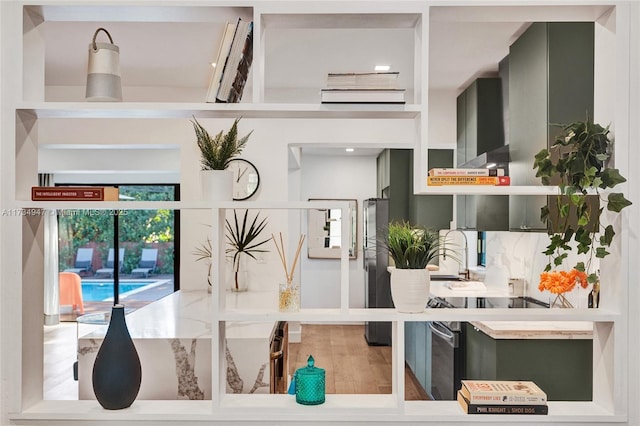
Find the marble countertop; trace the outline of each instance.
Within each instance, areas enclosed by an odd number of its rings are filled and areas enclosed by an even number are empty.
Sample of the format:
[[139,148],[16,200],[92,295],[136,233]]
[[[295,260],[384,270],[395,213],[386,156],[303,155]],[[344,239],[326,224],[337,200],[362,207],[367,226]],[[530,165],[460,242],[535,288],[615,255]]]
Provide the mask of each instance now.
[[562,322],[544,321],[473,321],[469,323],[494,339],[593,339],[593,323],[585,321],[566,321]]
[[[489,286],[479,286],[483,289],[475,289],[478,287],[471,284],[468,289],[459,288],[454,290],[450,288],[450,286],[459,285],[466,282],[456,281],[441,281],[431,280],[430,285],[430,292],[431,296],[444,298],[457,297],[468,297],[499,298],[505,298],[516,297],[507,289],[496,288]],[[472,284],[479,283],[479,282],[472,281],[467,283]]]
[[[126,315],[126,321],[131,337],[137,339],[186,338],[210,338],[213,314],[213,296],[206,291],[177,291]],[[269,338],[274,324],[270,323],[244,322],[242,323],[227,323],[227,338],[256,339]],[[226,297],[227,308],[245,308],[264,306],[266,294],[254,292],[236,293],[227,292]],[[78,324],[78,334],[83,338],[103,338],[106,332],[107,324]],[[274,297],[274,304],[277,303],[277,293]]]

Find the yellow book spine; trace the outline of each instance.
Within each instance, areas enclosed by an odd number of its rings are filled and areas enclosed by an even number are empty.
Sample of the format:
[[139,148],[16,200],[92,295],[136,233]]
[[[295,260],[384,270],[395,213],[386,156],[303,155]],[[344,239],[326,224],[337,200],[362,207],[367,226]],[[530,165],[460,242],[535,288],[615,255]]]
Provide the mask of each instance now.
[[427,176],[427,184],[430,186],[459,185],[490,185],[499,186],[510,185],[510,176]]

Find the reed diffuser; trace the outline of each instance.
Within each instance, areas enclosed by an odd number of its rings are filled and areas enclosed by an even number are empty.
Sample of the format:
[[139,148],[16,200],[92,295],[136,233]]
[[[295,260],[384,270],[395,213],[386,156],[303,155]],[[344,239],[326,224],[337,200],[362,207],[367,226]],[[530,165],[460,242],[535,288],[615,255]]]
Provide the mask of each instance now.
[[293,277],[303,244],[305,238],[305,234],[301,234],[292,264],[290,270],[287,265],[286,253],[282,233],[279,233],[279,241],[272,233],[272,238],[276,247],[284,269],[286,281],[279,286],[279,312],[297,312],[300,308],[300,293],[299,284],[293,282]]

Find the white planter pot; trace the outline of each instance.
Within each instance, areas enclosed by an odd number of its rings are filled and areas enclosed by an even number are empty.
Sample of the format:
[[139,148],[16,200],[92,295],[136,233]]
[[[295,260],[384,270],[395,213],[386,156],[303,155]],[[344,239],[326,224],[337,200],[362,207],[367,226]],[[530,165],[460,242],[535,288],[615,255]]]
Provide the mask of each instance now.
[[394,267],[387,267],[391,275],[390,280],[391,295],[394,305],[397,311],[403,313],[422,313],[425,309],[429,298],[430,290],[430,277],[428,269],[397,269]]
[[205,201],[233,201],[233,172],[229,170],[201,170],[202,198]]

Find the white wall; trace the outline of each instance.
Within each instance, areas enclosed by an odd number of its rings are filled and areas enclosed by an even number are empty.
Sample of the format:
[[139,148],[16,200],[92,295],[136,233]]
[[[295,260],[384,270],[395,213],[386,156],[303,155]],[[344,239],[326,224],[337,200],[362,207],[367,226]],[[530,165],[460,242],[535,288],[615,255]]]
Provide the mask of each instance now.
[[[339,199],[356,199],[358,204],[357,258],[349,261],[350,307],[363,308],[365,303],[364,276],[362,261],[362,212],[363,200],[376,196],[376,156],[340,155],[307,155],[303,148],[301,162],[301,198],[304,200],[312,198]],[[336,308],[340,306],[340,259],[309,259],[305,250],[302,259],[302,305],[306,308]]]
[[[131,164],[132,158],[140,174],[154,181],[158,175],[148,173],[164,171],[176,173],[176,159],[159,161],[163,154],[158,151],[164,147],[178,158],[182,200],[201,200],[199,153],[197,149],[192,125],[188,118],[166,119],[135,119],[96,120],[86,119],[53,120],[45,119],[39,121],[38,144],[51,153],[60,150],[36,167],[77,177],[77,183],[87,182],[96,177],[89,173],[74,173],[72,157],[77,165],[76,171],[87,171],[82,157],[76,154],[109,149],[109,156],[100,156],[101,170],[118,171],[120,162]],[[303,192],[301,182],[302,170],[289,170],[289,147],[293,145],[374,147],[406,147],[415,145],[415,134],[405,120],[319,120],[307,119],[278,120],[270,119],[242,119],[239,126],[240,135],[254,131],[241,157],[255,164],[262,178],[257,194],[249,201],[274,201],[305,200],[310,197],[323,197],[366,198],[375,196],[375,158],[371,159],[373,166],[365,173],[361,166],[346,165],[328,168],[349,177],[354,189],[364,185],[373,189],[343,192]],[[207,267],[204,262],[196,262],[191,252],[195,246],[206,239],[206,233],[211,231],[211,217],[207,210],[183,210],[181,216],[181,289],[192,290],[205,287]],[[275,290],[277,283],[282,280],[283,271],[273,244],[268,242],[269,253],[264,254],[262,263],[253,262],[249,273],[251,290]],[[261,214],[269,217],[265,237],[281,232],[290,239],[286,247],[295,247],[302,226],[299,211],[272,210]],[[220,119],[198,118],[199,122],[212,133],[229,129],[234,119]],[[352,303],[364,307],[362,283],[352,286]],[[317,179],[319,184],[327,184],[326,165],[324,176],[318,170]],[[345,190],[346,177],[336,188]],[[147,148],[159,155],[144,155]],[[71,123],[74,129],[73,134],[67,131]],[[353,278],[364,279],[355,272]],[[353,260],[352,265],[360,264]]]

